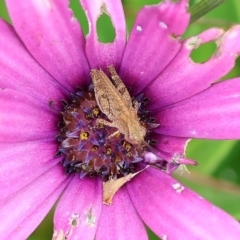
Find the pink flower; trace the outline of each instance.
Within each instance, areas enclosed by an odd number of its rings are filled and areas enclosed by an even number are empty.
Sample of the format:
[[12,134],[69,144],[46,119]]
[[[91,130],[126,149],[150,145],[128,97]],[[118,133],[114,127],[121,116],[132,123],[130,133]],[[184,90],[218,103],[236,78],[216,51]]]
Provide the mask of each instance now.
[[[188,26],[187,0],[176,2],[166,0],[160,5],[144,7],[140,12],[133,27],[129,40],[126,42],[126,30],[121,1],[100,0],[96,1],[82,0],[82,5],[88,17],[90,31],[85,40],[77,21],[68,7],[68,0],[20,0],[6,0],[13,27],[1,20],[0,25],[0,84],[1,88],[0,101],[0,214],[1,218],[0,231],[1,239],[26,239],[42,220],[60,196],[54,217],[54,239],[104,239],[148,239],[144,223],[164,240],[189,239],[195,240],[238,239],[240,235],[240,227],[237,221],[176,181],[170,174],[181,164],[196,164],[185,156],[185,149],[189,138],[230,139],[238,139],[240,135],[240,78],[215,83],[234,66],[236,57],[240,52],[240,26],[235,26],[225,33],[220,29],[210,29],[197,36],[182,41],[180,38]],[[145,110],[150,111],[142,122],[150,133],[147,138],[156,152],[146,151],[140,154],[132,145],[134,159],[124,157],[124,163],[139,168],[148,165],[153,165],[137,175],[117,191],[110,206],[103,204],[102,178],[84,176],[83,164],[68,159],[71,155],[68,151],[77,141],[75,150],[82,144],[75,156],[82,153],[88,169],[93,156],[102,161],[100,149],[97,150],[98,156],[92,155],[93,149],[89,147],[90,142],[79,135],[88,121],[78,117],[79,128],[73,127],[77,134],[70,139],[65,131],[62,145],[54,138],[59,132],[58,122],[62,120],[59,111],[68,111],[62,107],[61,99],[70,99],[70,93],[76,94],[76,87],[86,88],[91,84],[90,69],[103,69],[107,74],[106,67],[113,64],[119,75],[141,106],[139,116],[144,117]],[[104,44],[97,41],[96,22],[103,10],[110,14],[116,35],[114,43]],[[208,41],[216,41],[218,48],[215,54],[205,63],[197,64],[191,61],[190,54],[193,49]],[[103,136],[103,144],[111,142],[119,147],[121,143],[107,139],[108,133]],[[152,129],[150,121],[153,117],[160,126]],[[143,110],[144,100],[139,97],[142,93],[149,99]],[[110,168],[107,164],[107,173],[99,172],[106,177],[111,177]],[[104,131],[112,131],[108,126],[95,132],[100,134]],[[62,155],[54,156],[58,149]],[[95,130],[89,129],[92,137]],[[121,165],[125,170],[130,171],[128,167]],[[152,139],[158,140],[154,146]],[[126,154],[120,150],[121,157]],[[93,172],[97,172],[95,163]]]

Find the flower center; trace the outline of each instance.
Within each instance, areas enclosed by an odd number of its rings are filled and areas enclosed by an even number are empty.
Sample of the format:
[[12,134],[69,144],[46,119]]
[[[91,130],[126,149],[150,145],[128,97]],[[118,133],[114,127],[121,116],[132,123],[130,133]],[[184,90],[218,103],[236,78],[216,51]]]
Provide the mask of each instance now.
[[[143,154],[147,149],[145,145],[139,146],[135,145],[125,140],[125,136],[115,127],[112,127],[99,123],[99,119],[109,121],[108,117],[101,111],[96,101],[93,83],[86,90],[80,89],[73,95],[70,103],[63,101],[64,107],[64,111],[61,112],[63,118],[59,125],[60,130],[57,139],[60,144],[57,155],[63,155],[63,165],[66,169],[66,173],[79,173],[81,178],[87,175],[92,176],[101,176],[105,182],[110,179],[116,179],[135,172],[139,169],[137,164],[143,161]],[[147,100],[143,95],[143,94],[132,100],[133,105],[138,105],[137,115],[139,123],[146,129],[146,134],[144,138],[144,141],[149,144],[151,143],[150,134],[150,129],[155,126],[154,119],[150,118],[145,108]]]

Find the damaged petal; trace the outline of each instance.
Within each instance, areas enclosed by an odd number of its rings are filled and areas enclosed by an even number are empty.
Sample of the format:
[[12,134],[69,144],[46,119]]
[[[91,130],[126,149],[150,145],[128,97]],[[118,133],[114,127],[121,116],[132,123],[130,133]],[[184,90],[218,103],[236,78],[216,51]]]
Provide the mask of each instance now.
[[[81,0],[81,4],[86,14],[88,20],[89,28],[89,32],[86,38],[86,52],[87,58],[91,67],[99,67],[104,70],[106,66],[110,65],[111,63],[118,67],[124,51],[126,43],[126,28],[124,14],[122,5],[120,1],[102,1],[104,0],[95,1],[94,4],[90,1],[85,0]],[[97,23],[99,16],[104,13],[107,14],[110,18],[115,31],[115,38],[112,43],[104,44],[98,41],[97,27]]]
[[69,219],[69,221],[70,229],[64,234],[63,230],[61,229],[58,231],[55,230],[53,236],[52,240],[66,240],[72,235],[73,231],[73,229],[77,226],[79,222],[78,223],[79,217],[81,215],[74,213],[73,213]]
[[167,240],[168,239],[167,234],[166,236],[165,234],[161,236],[161,239],[163,240]]
[[[144,93],[147,95],[151,95],[151,99],[149,102],[149,110],[155,110],[183,100],[195,95],[210,87],[212,83],[216,82],[227,74],[235,65],[235,59],[240,53],[239,41],[240,31],[240,26],[232,27],[232,28],[223,34],[223,30],[221,29],[215,28],[205,31],[196,37],[184,40],[182,43],[181,49],[172,61],[164,70],[160,75],[149,84]],[[216,52],[207,61],[199,63],[195,63],[191,58],[192,50],[200,44],[219,41]],[[155,130],[158,131],[162,127],[160,126]],[[175,86],[179,86],[176,90]],[[157,116],[154,116],[157,120]]]
[[181,193],[184,189],[184,185],[183,187],[180,183],[176,182],[178,183],[174,183],[172,186],[174,190],[176,190],[177,193]]
[[52,239],[53,240],[65,240],[66,239],[64,235],[64,233],[62,229],[61,229],[57,232],[58,231],[54,231],[54,233]]
[[159,26],[163,28],[163,29],[167,29],[168,27],[166,23],[161,21],[160,23],[159,21]]
[[141,32],[142,31],[142,27],[138,25],[136,28],[136,30]]
[[195,37],[189,38],[186,42],[185,44],[186,48],[190,50],[198,48],[201,44],[201,39],[197,36]]
[[219,28],[212,28],[203,32],[197,36],[195,36],[185,40],[185,45],[188,50],[192,50],[198,48],[201,44],[216,40],[214,41],[219,41],[219,40],[224,33],[224,30]]
[[109,15],[108,11],[107,10],[106,4],[104,2],[100,8],[100,15],[104,14],[104,13],[108,15]]
[[86,221],[87,225],[91,226],[89,227],[94,227],[96,224],[96,217],[93,215],[92,208],[91,208],[88,213],[87,216]]
[[[179,38],[185,31],[188,24],[190,15],[187,11],[186,7],[183,1],[177,3],[172,1],[164,1],[157,5],[145,6],[138,14],[128,41],[123,57],[120,69],[120,76],[128,82],[129,86],[132,90],[133,94],[138,94],[142,92],[143,88],[147,86],[172,60],[178,52],[181,45]],[[161,39],[161,47],[157,49],[158,54],[156,54],[156,48],[159,44],[159,39]],[[146,49],[143,54],[142,49]],[[170,36],[176,36],[173,38]],[[148,47],[146,48],[146,42]]]
[[73,213],[70,219],[69,218],[70,222],[69,223],[72,228],[75,228],[78,224],[79,214],[74,213],[74,215]]

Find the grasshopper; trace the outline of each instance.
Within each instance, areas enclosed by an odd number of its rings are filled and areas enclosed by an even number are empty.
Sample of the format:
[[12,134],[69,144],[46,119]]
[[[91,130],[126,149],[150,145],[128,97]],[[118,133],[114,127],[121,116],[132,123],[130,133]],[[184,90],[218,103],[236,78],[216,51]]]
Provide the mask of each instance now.
[[116,72],[116,71],[113,65],[108,66],[108,70],[111,76],[112,82],[102,70],[92,69],[90,73],[93,82],[96,101],[100,109],[107,117],[111,122],[103,119],[97,119],[96,124],[102,124],[106,126],[118,128],[118,131],[110,135],[109,137],[113,136],[119,132],[123,134],[126,141],[130,142],[131,144],[136,145],[140,148],[143,144],[144,145],[148,144],[144,140],[146,133],[146,128],[142,126],[138,118],[137,112],[138,110],[138,103],[137,101],[133,103],[129,93],[126,87]]

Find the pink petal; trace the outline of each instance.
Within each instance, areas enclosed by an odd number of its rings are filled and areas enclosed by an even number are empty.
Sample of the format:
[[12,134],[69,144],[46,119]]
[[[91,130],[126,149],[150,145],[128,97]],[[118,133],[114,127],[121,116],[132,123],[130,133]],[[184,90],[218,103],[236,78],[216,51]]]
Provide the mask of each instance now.
[[25,214],[25,219],[20,223],[16,226],[15,226],[11,229],[11,233],[5,238],[9,240],[22,239],[27,239],[29,236],[37,227],[48,213],[61,194],[62,193],[69,182],[70,181],[66,181],[60,185],[53,193],[45,199],[44,198],[44,202],[39,205],[31,214],[27,216]]
[[57,122],[58,118],[56,112],[49,106],[43,104],[37,100],[29,96],[14,90],[9,89],[0,90],[0,142],[19,142],[29,140],[34,140],[44,138],[54,137],[57,133]]
[[180,239],[188,239],[201,240],[205,239],[209,240],[224,239],[238,239],[240,235],[240,226],[237,221],[220,209],[214,206],[195,193],[183,186],[170,176],[152,168],[144,171],[138,176],[133,179],[127,186],[131,199],[139,214],[144,221],[157,235],[163,239],[171,240]]
[[157,113],[155,117],[160,120],[160,126],[155,131],[159,133],[173,136],[193,138],[223,139],[240,139],[240,90],[240,77],[235,79],[214,84],[212,87],[197,95],[165,109]]
[[89,79],[89,69],[84,50],[84,38],[77,20],[73,16],[72,11],[68,8],[69,4],[69,0],[50,0],[46,1],[26,0],[20,0],[17,5],[15,0],[7,0],[6,3],[14,28],[27,48],[39,63],[56,79],[65,87],[69,90],[74,90],[76,86]]
[[[180,101],[196,94],[210,87],[212,83],[217,81],[224,76],[234,67],[236,58],[240,53],[240,26],[235,26],[225,33],[223,35],[223,30],[214,28],[206,31],[195,37],[185,40],[182,44],[181,49],[175,58],[161,74],[144,90],[145,96],[150,97],[150,109],[156,109]],[[218,48],[214,55],[207,61],[203,63],[195,63],[191,60],[190,55],[193,49],[204,43],[211,41],[216,41]]]
[[80,179],[79,175],[76,175],[67,188],[64,193],[60,200],[54,215],[54,238],[59,232],[63,231],[65,237],[70,240],[77,239],[94,239],[95,233],[97,229],[98,223],[100,216],[102,205],[102,181],[99,179],[91,179],[87,177]]
[[156,145],[153,145],[153,148],[154,147],[160,151],[160,153],[165,160],[171,160],[171,161],[180,157],[185,156],[185,153],[189,139],[187,138],[183,138],[167,136],[156,134],[155,134],[153,138],[153,139],[157,141]]
[[0,29],[1,33],[0,38],[0,70],[1,74],[0,79],[0,88],[9,88],[18,90],[38,99],[38,100],[48,104],[52,99],[55,103],[53,107],[60,109],[60,99],[64,98],[64,96],[67,96],[66,91],[63,87],[46,72],[32,57],[18,37],[13,28],[7,23],[0,19]]
[[187,0],[182,0],[176,3],[176,2],[166,0],[158,5],[144,7],[139,13],[131,33],[123,58],[120,70],[120,75],[122,79],[124,79],[133,90],[134,94],[138,93],[155,77],[164,69],[175,56],[181,47],[181,43],[179,38],[183,33],[185,31],[188,24],[190,15],[187,11]]
[[15,143],[0,143],[0,163],[4,163],[6,161],[8,162],[8,166],[12,161],[12,165],[16,159],[23,159],[23,157],[26,162],[28,161],[32,161],[29,159],[34,159],[34,164],[38,163],[42,164],[47,162],[51,160],[55,157],[55,155],[58,150],[58,146],[57,142],[55,138],[51,138],[49,139],[42,139],[38,141],[19,142]]
[[191,159],[186,158],[185,153],[187,145],[189,141],[189,139],[185,138],[174,137],[161,135],[159,134],[152,133],[151,137],[153,138],[151,139],[157,142],[151,146],[154,149],[150,152],[145,152],[144,155],[144,160],[145,164],[153,165],[154,166],[163,169],[165,173],[170,174],[178,168],[180,164],[189,165],[197,165],[197,162]]
[[49,140],[34,141],[18,143],[0,143],[0,187],[0,199],[5,198],[11,194],[14,193],[23,187],[27,185],[36,179],[45,172],[57,164],[61,160],[54,155],[57,151],[57,145],[54,139]]
[[112,205],[108,206],[107,205],[103,205],[100,222],[98,228],[96,235],[96,239],[102,240],[123,239],[140,240],[138,239],[144,240],[148,238],[145,227],[143,223],[138,214],[133,206],[125,187],[123,187],[115,194]]
[[[89,22],[89,32],[86,38],[86,51],[87,57],[92,68],[100,68],[104,69],[108,66],[112,64],[118,67],[120,63],[125,46],[126,42],[126,26],[122,4],[120,0],[110,1],[112,0],[103,0],[95,1],[94,4],[88,0],[81,0],[81,3],[86,14]],[[105,44],[98,41],[97,30],[97,21],[101,14],[105,13],[109,15],[111,19],[113,25],[115,29],[115,33],[116,35],[113,43],[109,43]]]
[[18,227],[19,223],[21,225],[24,220],[40,208],[41,210],[41,205],[44,204],[46,199],[57,189],[62,186],[66,186],[66,184],[69,180],[64,172],[62,165],[57,165],[44,174],[27,186],[22,189],[16,193],[1,201],[0,202],[0,215],[2,220],[5,220],[1,222],[0,229],[1,237],[11,235],[12,230]]

